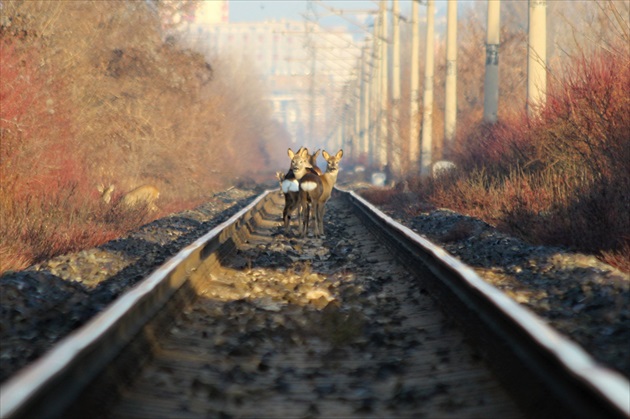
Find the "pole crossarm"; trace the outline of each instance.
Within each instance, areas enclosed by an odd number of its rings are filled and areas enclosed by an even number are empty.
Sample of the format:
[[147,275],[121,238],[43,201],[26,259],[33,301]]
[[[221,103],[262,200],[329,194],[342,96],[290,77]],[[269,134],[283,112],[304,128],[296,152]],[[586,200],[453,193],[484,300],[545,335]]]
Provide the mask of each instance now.
[[[311,0],[316,4],[328,10],[329,11],[336,12],[338,16],[345,20],[352,25],[357,27],[366,33],[372,34],[369,28],[358,22],[343,15],[343,10],[333,8],[325,4],[320,0]],[[369,13],[372,14],[378,14],[380,10],[374,10]],[[382,38],[383,41],[388,43],[392,42],[386,38]]]
[[[322,33],[330,34],[334,35],[338,37],[348,44],[351,45],[356,48],[362,47],[358,44],[352,41],[345,38],[338,33],[333,31],[322,31]],[[320,28],[324,28],[324,27],[318,24],[320,23],[316,20],[315,20],[310,16],[303,14],[302,15],[304,19],[309,21],[312,23],[317,24]],[[313,31],[305,32],[307,33],[311,33],[315,34],[315,32]]]

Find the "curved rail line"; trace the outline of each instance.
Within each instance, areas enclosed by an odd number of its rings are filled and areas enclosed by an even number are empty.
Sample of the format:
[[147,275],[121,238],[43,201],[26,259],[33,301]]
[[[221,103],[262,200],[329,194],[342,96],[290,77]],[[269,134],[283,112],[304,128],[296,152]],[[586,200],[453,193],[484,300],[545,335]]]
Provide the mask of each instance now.
[[[468,340],[473,342],[503,386],[512,396],[525,415],[543,417],[628,418],[630,384],[623,376],[599,365],[579,346],[560,335],[539,318],[484,281],[471,269],[450,256],[443,250],[390,218],[352,192],[338,190],[332,204],[347,209],[380,240],[412,276],[412,283],[389,286],[392,294],[397,294],[405,305],[405,294],[427,289],[431,299],[438,302],[449,319],[460,325]],[[84,326],[60,342],[55,348],[4,383],[0,389],[0,418],[38,417],[84,417],[88,411],[91,416],[108,415],[105,410],[95,412],[95,406],[103,406],[127,390],[121,389],[138,376],[142,365],[154,358],[161,362],[156,347],[165,345],[160,339],[172,321],[172,314],[191,304],[200,288],[238,249],[253,245],[257,237],[271,234],[270,223],[276,228],[282,204],[276,191],[266,191],[243,210],[190,245]],[[334,410],[350,403],[349,396],[328,407]],[[508,404],[498,401],[498,411],[515,413]],[[245,416],[253,414],[244,407],[236,413]],[[118,404],[113,411],[130,413]],[[416,374],[422,374],[417,365],[411,365]],[[287,410],[263,411],[269,415]],[[329,383],[323,389],[336,388]]]

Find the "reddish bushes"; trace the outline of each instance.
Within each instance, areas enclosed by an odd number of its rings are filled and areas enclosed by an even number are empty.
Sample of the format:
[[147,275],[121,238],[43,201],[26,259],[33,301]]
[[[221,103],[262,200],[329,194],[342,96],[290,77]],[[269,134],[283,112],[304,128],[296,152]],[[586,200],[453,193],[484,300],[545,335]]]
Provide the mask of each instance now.
[[621,250],[630,238],[630,201],[627,194],[630,189],[630,141],[628,135],[630,131],[630,98],[627,94],[630,87],[630,68],[627,64],[628,57],[602,52],[587,58],[583,56],[572,62],[573,66],[566,68],[561,82],[552,84],[547,105],[532,129],[537,139],[535,144],[539,155],[544,157],[544,173],[551,178],[541,186],[554,192],[553,207],[550,211],[556,220],[540,220],[541,239],[548,235],[553,236],[555,242],[576,247],[590,252]]
[[0,272],[10,269],[22,269],[33,263],[50,258],[64,252],[79,250],[112,239],[147,220],[130,217],[122,217],[113,223],[106,223],[107,214],[110,209],[92,200],[75,186],[67,186],[45,194],[35,194],[16,200],[4,192],[0,194],[0,206],[3,221],[0,225]]
[[50,191],[51,185],[57,185],[81,178],[82,173],[81,166],[72,153],[72,143],[73,137],[70,111],[64,94],[65,86],[54,78],[54,68],[49,64],[41,64],[39,55],[45,47],[45,43],[35,35],[21,33],[17,37],[3,30],[0,34],[0,60],[2,64],[2,83],[0,87],[0,128],[2,135],[2,145],[0,153],[2,185],[6,193],[10,192],[16,199],[33,194],[41,194]]
[[566,246],[577,250],[598,254],[606,261],[630,272],[630,200],[627,195],[630,190],[630,96],[630,69],[627,56],[601,52],[590,57],[581,56],[565,69],[562,80],[550,79],[548,104],[537,118],[520,115],[506,118],[494,126],[481,125],[473,129],[455,158],[463,170],[456,176],[416,183],[415,189],[431,203],[437,206],[450,208],[482,218],[509,232],[536,243]]
[[273,174],[274,151],[286,137],[281,128],[271,121],[271,111],[257,78],[244,68],[223,70],[220,65],[209,65],[203,56],[164,39],[159,13],[151,2],[53,2],[41,0],[25,1],[3,1],[0,25],[0,59],[2,78],[0,89],[0,218],[0,270],[20,268],[31,262],[83,247],[93,246],[147,220],[146,214],[127,212],[118,217],[100,203],[96,188],[99,183],[114,184],[121,194],[147,182],[162,190],[157,206],[164,211],[182,210],[184,205],[197,205],[215,190],[233,183],[235,178],[255,177],[266,171]]
[[588,58],[583,56],[573,61],[571,66],[564,69],[562,82],[551,85],[548,101],[539,121],[537,130],[543,138],[540,148],[549,159],[561,162],[563,169],[590,174],[594,179],[618,177],[621,170],[628,172],[630,165],[630,144],[628,140],[628,128],[630,124],[630,98],[627,93],[630,89],[630,69],[627,58],[603,52]]

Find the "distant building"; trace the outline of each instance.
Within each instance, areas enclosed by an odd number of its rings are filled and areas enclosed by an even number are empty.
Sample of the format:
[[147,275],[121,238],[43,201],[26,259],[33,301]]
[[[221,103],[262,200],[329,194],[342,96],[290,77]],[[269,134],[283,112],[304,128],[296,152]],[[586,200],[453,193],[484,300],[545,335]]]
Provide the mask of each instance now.
[[196,10],[194,20],[196,25],[204,26],[221,23],[229,23],[229,0],[213,0],[211,1],[203,1],[199,2]]
[[281,20],[229,23],[229,1],[204,2],[196,12],[195,19],[187,25],[184,37],[195,48],[210,58],[229,55],[234,58],[245,60],[253,66],[267,82],[272,94],[272,100],[275,118],[282,122],[295,141],[302,143],[308,133],[313,113],[314,141],[323,144],[323,139],[329,134],[326,130],[335,116],[333,106],[335,98],[339,95],[343,86],[349,79],[361,50],[353,43],[352,36],[345,27],[331,29],[303,21]]

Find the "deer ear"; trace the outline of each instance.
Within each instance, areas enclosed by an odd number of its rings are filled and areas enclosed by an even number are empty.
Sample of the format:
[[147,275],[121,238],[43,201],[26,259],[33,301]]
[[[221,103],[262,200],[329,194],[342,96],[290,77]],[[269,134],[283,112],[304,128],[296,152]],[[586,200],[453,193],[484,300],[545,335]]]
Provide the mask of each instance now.
[[289,149],[288,147],[288,155],[292,160],[293,158],[295,155],[295,154],[290,147]]
[[322,149],[318,149],[313,155],[313,158],[317,158],[317,157],[319,154],[321,150]]
[[336,157],[335,155],[336,159],[341,159],[343,155],[343,151],[341,148],[336,155]]
[[331,157],[330,156],[325,150],[322,152],[322,156],[327,160]]

